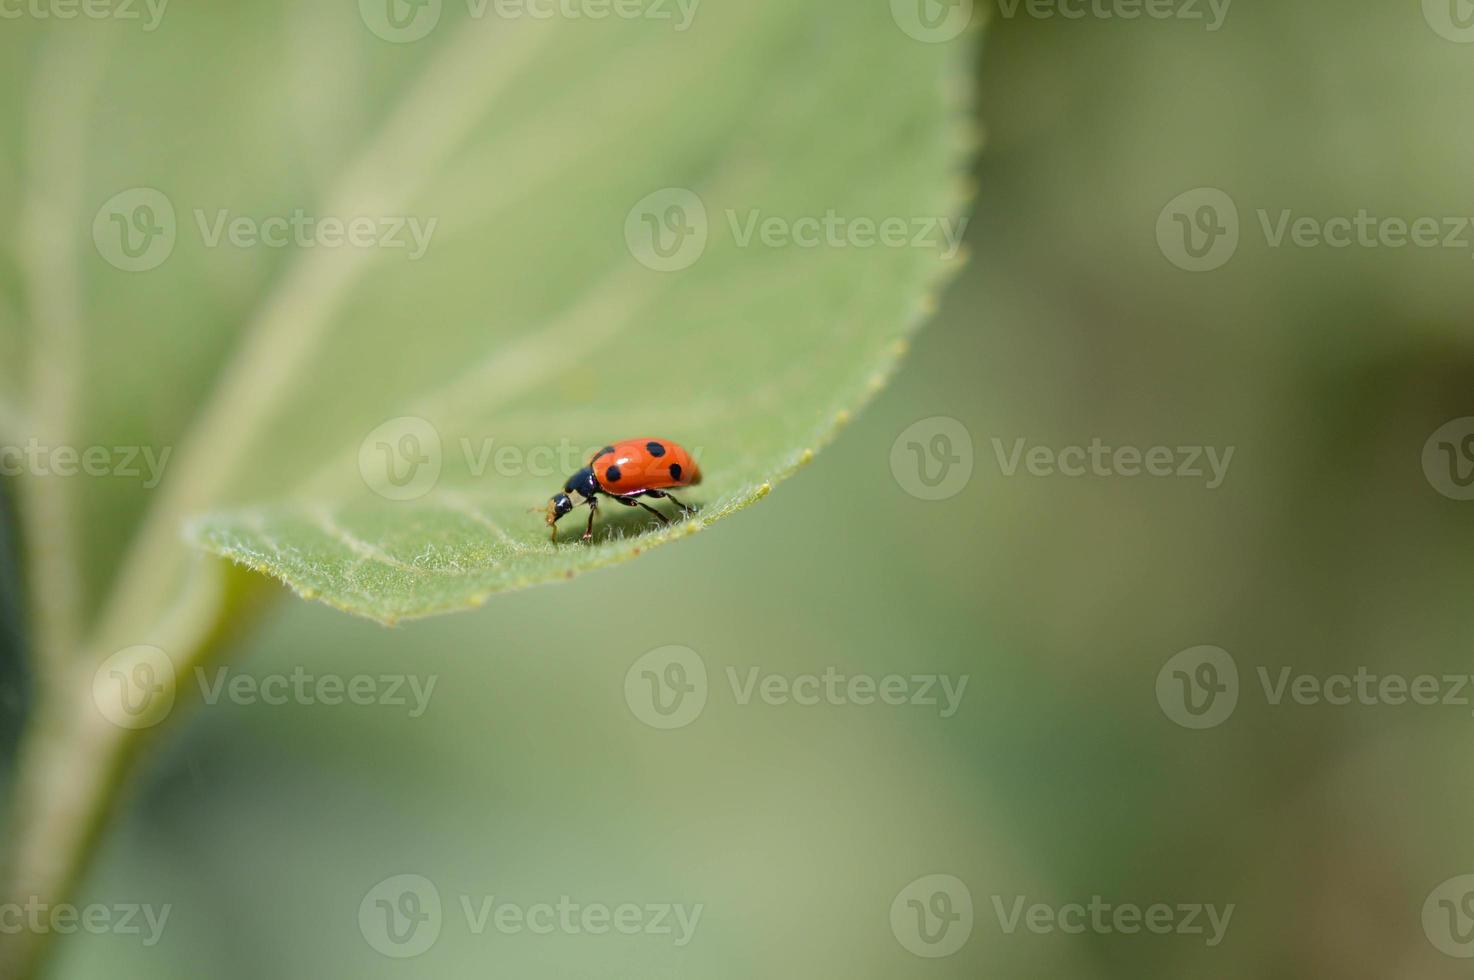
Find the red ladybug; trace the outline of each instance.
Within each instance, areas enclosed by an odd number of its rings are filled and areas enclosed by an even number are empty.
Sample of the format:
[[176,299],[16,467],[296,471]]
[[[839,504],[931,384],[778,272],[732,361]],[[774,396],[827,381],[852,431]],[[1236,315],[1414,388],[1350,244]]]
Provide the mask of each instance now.
[[[583,541],[591,540],[600,493],[627,507],[642,507],[667,524],[670,518],[637,498],[669,498],[682,512],[691,512],[689,508],[670,495],[667,489],[698,485],[701,481],[701,472],[695,461],[683,447],[668,440],[638,437],[603,447],[590,459],[589,464],[568,479],[561,492],[554,495],[547,508],[546,521],[552,532],[552,541],[557,541],[556,522],[577,506],[589,505],[590,513]],[[582,497],[576,504],[570,495],[575,493]]]

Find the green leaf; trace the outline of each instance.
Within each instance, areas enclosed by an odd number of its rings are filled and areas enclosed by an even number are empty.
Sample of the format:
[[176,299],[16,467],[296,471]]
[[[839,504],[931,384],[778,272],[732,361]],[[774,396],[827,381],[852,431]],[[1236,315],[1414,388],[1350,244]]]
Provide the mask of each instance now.
[[[755,501],[807,459],[886,378],[956,255],[966,153],[969,36],[932,44],[904,30],[891,4],[827,0],[695,4],[686,30],[676,3],[589,8],[667,10],[674,17],[498,18],[496,5],[367,0],[354,6],[259,3],[170,7],[154,30],[123,22],[31,25],[0,40],[0,72],[21,137],[8,144],[0,201],[32,245],[13,247],[0,314],[5,355],[35,362],[18,429],[70,444],[169,450],[162,480],[80,480],[55,507],[77,550],[76,601],[95,621],[98,650],[153,640],[170,617],[209,616],[211,575],[191,563],[183,539],[284,581],[302,594],[386,622],[476,605],[499,590],[566,578],[695,531]],[[685,495],[698,513],[665,529],[643,511],[603,506],[595,542],[582,545],[580,510],[551,544],[540,508],[590,449],[643,434],[675,440],[698,454],[706,480]],[[356,220],[381,247],[333,244],[345,231],[306,222]],[[389,10],[418,18],[402,29],[383,18]],[[283,248],[252,240],[273,233],[291,239]]]

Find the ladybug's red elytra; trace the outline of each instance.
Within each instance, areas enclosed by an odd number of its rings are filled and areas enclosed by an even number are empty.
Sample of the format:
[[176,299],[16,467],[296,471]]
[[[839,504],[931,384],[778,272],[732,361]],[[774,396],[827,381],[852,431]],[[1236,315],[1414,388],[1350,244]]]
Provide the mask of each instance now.
[[[699,466],[684,448],[670,440],[637,437],[606,446],[593,455],[587,465],[569,478],[561,491],[552,497],[547,507],[546,522],[552,530],[552,541],[557,542],[557,521],[577,506],[588,505],[590,512],[583,540],[591,541],[599,496],[603,495],[626,507],[642,507],[667,524],[671,519],[638,498],[669,499],[685,514],[692,510],[670,495],[668,489],[698,485],[702,478]],[[576,504],[572,497],[574,493],[581,498]]]

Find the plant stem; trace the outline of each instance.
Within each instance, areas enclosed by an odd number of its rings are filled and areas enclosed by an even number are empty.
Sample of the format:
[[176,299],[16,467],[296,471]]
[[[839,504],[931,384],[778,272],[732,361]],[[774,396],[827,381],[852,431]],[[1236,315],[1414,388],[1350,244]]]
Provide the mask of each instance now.
[[[69,901],[96,850],[139,747],[158,734],[155,728],[129,728],[114,724],[94,688],[94,674],[112,649],[93,649],[38,685],[36,709],[22,738],[12,815],[6,836],[9,864],[1,893],[11,903],[52,908]],[[214,560],[199,559],[181,599],[142,640],[169,652],[176,686],[181,694],[190,689],[177,681],[220,649],[264,591],[266,580]],[[22,930],[19,934],[0,936],[0,979],[31,980],[40,975],[52,933]],[[182,697],[169,713],[170,720],[181,714]]]
[[[41,699],[21,743],[15,791],[15,807],[7,835],[10,863],[5,892],[13,903],[53,907],[71,894],[94,847],[105,817],[115,799],[130,748],[139,733],[108,723],[91,701],[91,677],[75,671],[68,686],[59,685]],[[0,940],[0,978],[23,980],[37,975],[51,932],[24,929]]]

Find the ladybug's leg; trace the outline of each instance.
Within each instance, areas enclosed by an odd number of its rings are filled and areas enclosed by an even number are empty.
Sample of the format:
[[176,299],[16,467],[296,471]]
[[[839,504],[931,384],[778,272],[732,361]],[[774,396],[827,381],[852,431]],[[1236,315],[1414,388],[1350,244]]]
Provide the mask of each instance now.
[[594,522],[597,512],[597,502],[596,498],[590,498],[589,503],[590,513],[585,533],[582,540],[586,542],[592,540]]
[[662,524],[669,524],[669,519],[658,510],[642,502],[636,501],[637,506],[641,507],[658,518]]
[[[616,496],[611,498],[628,507],[641,507],[657,517],[664,524],[668,524],[670,519],[654,508],[649,506],[638,500],[626,497]],[[653,492],[648,491],[646,492],[653,496],[658,492]]]
[[669,493],[665,491],[650,491],[649,496],[668,499],[680,509],[686,515],[693,514],[695,511],[675,498]]

